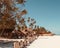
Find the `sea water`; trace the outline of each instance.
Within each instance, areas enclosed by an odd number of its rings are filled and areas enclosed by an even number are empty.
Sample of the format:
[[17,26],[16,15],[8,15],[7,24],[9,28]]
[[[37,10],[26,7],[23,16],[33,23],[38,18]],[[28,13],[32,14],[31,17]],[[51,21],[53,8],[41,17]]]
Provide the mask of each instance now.
[[13,42],[3,43],[5,42],[0,42],[0,48],[13,48]]

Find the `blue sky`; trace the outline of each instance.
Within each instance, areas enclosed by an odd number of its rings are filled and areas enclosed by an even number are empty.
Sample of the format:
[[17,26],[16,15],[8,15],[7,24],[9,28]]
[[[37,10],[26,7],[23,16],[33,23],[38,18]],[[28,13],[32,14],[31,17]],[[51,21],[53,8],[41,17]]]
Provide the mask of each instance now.
[[44,27],[48,30],[52,31],[53,33],[60,34],[60,0],[27,0],[25,7],[27,9],[28,13],[26,16],[26,17],[30,16],[30,17],[35,19],[37,23],[36,24],[40,26]]

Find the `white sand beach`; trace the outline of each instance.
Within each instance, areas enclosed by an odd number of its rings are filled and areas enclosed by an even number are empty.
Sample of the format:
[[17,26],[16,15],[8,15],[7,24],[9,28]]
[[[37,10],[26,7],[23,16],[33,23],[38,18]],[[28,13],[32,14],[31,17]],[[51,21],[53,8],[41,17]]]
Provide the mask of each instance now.
[[26,48],[60,48],[60,36],[39,36],[37,40],[36,40],[31,44],[29,44],[31,45]]
[[[39,36],[36,40],[31,43],[29,47],[28,45],[27,48],[60,48],[60,36]],[[4,44],[0,43],[0,48],[13,48],[13,44],[11,43]]]

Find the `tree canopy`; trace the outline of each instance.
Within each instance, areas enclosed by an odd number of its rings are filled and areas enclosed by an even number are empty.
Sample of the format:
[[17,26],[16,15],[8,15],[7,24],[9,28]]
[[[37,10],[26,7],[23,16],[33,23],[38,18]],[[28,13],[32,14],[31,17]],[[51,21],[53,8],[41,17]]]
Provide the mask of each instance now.
[[[17,6],[19,3],[22,8],[22,4],[24,7],[24,2],[25,4],[26,0],[0,0],[0,30],[3,30],[0,32],[4,32],[5,29],[14,29],[15,27],[16,25],[17,27],[17,22],[22,23],[24,22],[24,19],[21,17],[26,14],[27,14],[27,11],[24,9],[21,10],[21,8],[18,8]],[[21,23],[21,25],[22,25],[22,24]],[[19,9],[20,9],[20,10],[19,10]]]
[[23,15],[27,13],[27,12],[24,8],[22,11],[20,10],[19,9],[17,6],[19,3],[21,5],[25,3],[25,0],[0,0],[0,27],[1,29],[3,25],[4,28],[14,28],[17,23],[17,19],[19,22],[18,18],[19,20]]
[[[0,0],[0,36],[4,34],[4,35],[8,35],[3,33],[8,32],[8,33],[11,37],[11,34],[10,33],[14,31],[12,30],[16,31],[18,33],[15,33],[19,35],[19,33],[22,34],[20,32],[22,32],[21,29],[31,28],[33,30],[31,32],[35,31],[36,32],[38,33],[36,34],[43,32],[41,33],[46,33],[47,32],[45,28],[41,27],[40,29],[38,25],[37,27],[35,24],[36,23],[35,19],[28,17],[27,21],[29,24],[28,23],[29,27],[27,26],[25,18],[22,16],[28,13],[27,12],[25,8],[24,10],[22,7],[23,5],[24,7],[26,0]],[[20,31],[19,32],[15,30],[13,29],[17,29],[16,28]],[[21,7],[16,7],[19,6]],[[50,32],[49,31],[49,33],[50,33]]]

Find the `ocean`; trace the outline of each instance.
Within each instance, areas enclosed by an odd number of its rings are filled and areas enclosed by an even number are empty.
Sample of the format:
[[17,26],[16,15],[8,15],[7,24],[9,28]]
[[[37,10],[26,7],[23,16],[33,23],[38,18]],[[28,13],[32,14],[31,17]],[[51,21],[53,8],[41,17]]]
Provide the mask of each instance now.
[[0,42],[0,48],[13,48],[13,42],[3,43],[5,42]]

